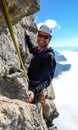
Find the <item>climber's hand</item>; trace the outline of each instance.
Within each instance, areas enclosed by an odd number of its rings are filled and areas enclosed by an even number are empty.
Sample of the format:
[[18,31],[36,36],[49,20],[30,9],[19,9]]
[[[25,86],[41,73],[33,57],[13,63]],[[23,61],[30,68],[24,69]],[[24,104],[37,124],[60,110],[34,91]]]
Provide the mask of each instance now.
[[28,102],[31,103],[34,99],[34,95],[33,91],[28,91],[28,95],[29,99],[28,97]]
[[29,36],[28,30],[24,29],[24,34],[25,36]]

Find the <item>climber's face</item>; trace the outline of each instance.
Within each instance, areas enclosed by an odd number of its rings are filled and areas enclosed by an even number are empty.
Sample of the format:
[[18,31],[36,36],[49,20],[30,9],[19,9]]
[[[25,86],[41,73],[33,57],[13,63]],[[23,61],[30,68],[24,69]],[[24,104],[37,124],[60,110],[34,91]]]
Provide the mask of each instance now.
[[43,50],[47,48],[48,45],[51,38],[48,34],[40,31],[39,33],[38,31],[38,37],[37,38],[38,44],[38,48],[39,50]]

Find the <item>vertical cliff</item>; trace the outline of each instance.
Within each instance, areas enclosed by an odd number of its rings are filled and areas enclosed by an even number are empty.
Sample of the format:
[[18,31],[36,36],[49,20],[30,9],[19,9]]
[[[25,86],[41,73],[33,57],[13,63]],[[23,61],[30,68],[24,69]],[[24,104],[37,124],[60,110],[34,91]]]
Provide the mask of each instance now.
[[[43,119],[41,107],[40,108],[40,113],[36,105],[31,104],[27,103],[27,96],[28,84],[26,79],[24,76],[23,70],[21,68],[20,62],[18,56],[8,29],[4,18],[3,15],[1,7],[1,0],[0,1],[0,130],[47,130],[47,128],[44,120]],[[25,43],[24,36],[24,29],[27,29],[29,32],[32,38],[33,43],[35,41],[36,43],[36,38],[37,28],[36,24],[34,22],[34,18],[33,14],[38,11],[39,11],[40,7],[40,1],[38,0],[6,0],[6,2],[10,16],[13,25],[13,29],[15,36],[17,42],[20,50],[24,65],[25,65],[26,69],[27,69],[31,58],[31,54],[30,56],[27,47]]]

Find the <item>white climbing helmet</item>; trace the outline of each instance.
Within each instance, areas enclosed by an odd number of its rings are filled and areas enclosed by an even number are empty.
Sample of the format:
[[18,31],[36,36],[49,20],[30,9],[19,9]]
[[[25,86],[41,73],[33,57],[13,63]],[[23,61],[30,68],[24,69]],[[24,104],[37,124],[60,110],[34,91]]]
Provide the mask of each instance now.
[[38,32],[41,31],[46,33],[50,35],[51,37],[52,35],[52,31],[47,25],[43,25],[39,28]]

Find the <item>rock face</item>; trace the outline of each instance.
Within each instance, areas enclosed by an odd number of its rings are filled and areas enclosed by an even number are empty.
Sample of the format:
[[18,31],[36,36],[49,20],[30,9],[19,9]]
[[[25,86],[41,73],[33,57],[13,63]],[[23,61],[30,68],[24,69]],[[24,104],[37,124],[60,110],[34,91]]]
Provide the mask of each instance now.
[[[35,105],[27,103],[28,95],[27,97],[28,85],[26,78],[24,76],[23,70],[21,68],[20,62],[15,48],[11,37],[9,32],[8,28],[4,28],[6,25],[2,14],[1,7],[0,8],[0,130],[47,130],[47,128],[44,118],[43,120],[43,116],[41,104],[39,104],[39,103]],[[39,10],[39,0],[6,0],[6,1],[13,24],[16,24],[13,26],[13,30],[19,47],[23,61],[24,64],[27,70],[31,57],[31,55],[30,55],[24,40],[24,29],[27,29],[29,32],[31,36],[33,42],[35,41],[36,43],[36,38],[37,28],[35,23],[34,22],[34,16],[30,14],[32,14]],[[21,19],[20,21],[18,20]],[[54,130],[56,129],[51,129]]]
[[38,113],[35,105],[33,105],[23,102],[24,101],[13,99],[15,100],[11,100],[5,97],[1,96],[0,97],[0,130],[42,130],[41,125],[40,125],[38,117],[35,115],[38,115]]
[[[6,0],[6,2],[10,16],[12,23],[15,24],[24,17],[27,16],[31,15],[38,11],[40,8],[39,0]],[[1,8],[1,0],[0,1],[0,27],[6,26],[6,22],[5,22]]]

